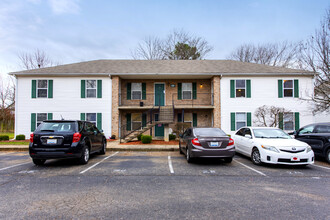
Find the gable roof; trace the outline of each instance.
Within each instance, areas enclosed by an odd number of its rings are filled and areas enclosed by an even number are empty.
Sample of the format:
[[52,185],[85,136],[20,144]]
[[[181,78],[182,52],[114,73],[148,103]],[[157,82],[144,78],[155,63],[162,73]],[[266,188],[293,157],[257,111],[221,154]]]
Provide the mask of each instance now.
[[59,74],[66,75],[74,74],[85,75],[91,74],[108,75],[145,74],[174,74],[178,73],[183,74],[201,74],[216,75],[223,74],[227,75],[242,74],[285,74],[289,75],[294,74],[301,74],[314,75],[314,73],[309,71],[271,66],[260,64],[251,63],[229,60],[96,60],[92,61],[68,64],[51,67],[29,70],[21,71],[10,73],[12,75],[24,76],[25,75],[55,75]]

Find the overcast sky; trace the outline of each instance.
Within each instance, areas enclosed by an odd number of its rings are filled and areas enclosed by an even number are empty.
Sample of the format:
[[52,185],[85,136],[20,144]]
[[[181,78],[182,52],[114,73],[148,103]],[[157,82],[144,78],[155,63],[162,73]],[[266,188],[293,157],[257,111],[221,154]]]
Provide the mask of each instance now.
[[308,38],[319,26],[326,9],[330,6],[329,0],[240,0],[220,0],[216,1],[208,0],[148,0],[122,1],[100,0],[0,0],[0,74],[20,70],[17,54],[21,52],[31,52],[38,48],[45,51],[53,60],[63,64],[100,59],[132,59],[130,51],[147,36],[165,37],[172,29],[182,29],[194,35],[203,37],[215,48],[206,59],[226,59],[231,51],[243,43],[260,43],[290,41],[295,42]]

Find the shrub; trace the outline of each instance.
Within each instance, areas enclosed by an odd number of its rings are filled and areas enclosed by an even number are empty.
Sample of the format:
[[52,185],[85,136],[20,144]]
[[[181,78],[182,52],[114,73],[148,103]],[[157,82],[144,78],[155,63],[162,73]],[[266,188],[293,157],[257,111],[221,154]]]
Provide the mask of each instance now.
[[16,135],[16,138],[14,139],[19,140],[25,140],[25,135],[21,134],[20,135]]
[[152,139],[152,136],[148,135],[142,135],[141,140],[143,144],[146,144],[151,143]]
[[169,134],[169,140],[175,140],[176,139],[176,135],[172,134]]
[[144,134],[141,134],[137,136],[138,141],[141,141],[141,139],[143,135]]
[[116,139],[116,135],[113,135],[109,138],[112,139]]
[[7,140],[9,140],[9,136],[7,135],[0,135],[0,141]]

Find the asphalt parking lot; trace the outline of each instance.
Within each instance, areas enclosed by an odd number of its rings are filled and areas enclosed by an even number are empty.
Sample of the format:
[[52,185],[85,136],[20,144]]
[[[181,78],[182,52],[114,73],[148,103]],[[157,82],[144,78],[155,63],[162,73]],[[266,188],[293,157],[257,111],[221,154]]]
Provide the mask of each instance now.
[[183,156],[175,152],[109,152],[105,155],[92,156],[87,165],[80,165],[71,160],[48,160],[44,166],[34,166],[27,152],[0,152],[0,219],[7,219],[122,219],[262,219],[330,219],[330,212],[328,207],[330,192],[330,165],[321,161],[316,161],[314,165],[303,167],[271,165],[259,166],[253,165],[249,158],[239,155],[235,156],[233,162],[229,164],[216,160],[199,160],[192,164],[188,164]]

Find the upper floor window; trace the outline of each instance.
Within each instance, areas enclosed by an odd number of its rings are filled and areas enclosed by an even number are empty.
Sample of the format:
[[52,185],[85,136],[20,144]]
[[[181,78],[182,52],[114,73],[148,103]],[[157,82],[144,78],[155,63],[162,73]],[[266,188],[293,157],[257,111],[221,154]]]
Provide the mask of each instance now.
[[293,97],[298,98],[299,96],[299,83],[298,79],[293,79],[295,80],[288,79],[290,80],[278,80],[278,96],[279,98],[286,97]]
[[97,88],[96,84],[96,80],[86,80],[86,90],[87,98],[96,98]]
[[81,98],[102,98],[102,80],[81,80]]
[[245,97],[250,98],[251,96],[251,80],[239,79],[237,80],[230,80],[230,96],[231,98],[240,97]]
[[132,83],[132,87],[131,94],[132,100],[141,100],[142,98],[142,83]]
[[32,80],[31,95],[32,98],[53,98],[53,80],[48,80],[42,79],[44,80]]
[[182,99],[192,99],[192,83],[182,83]]

